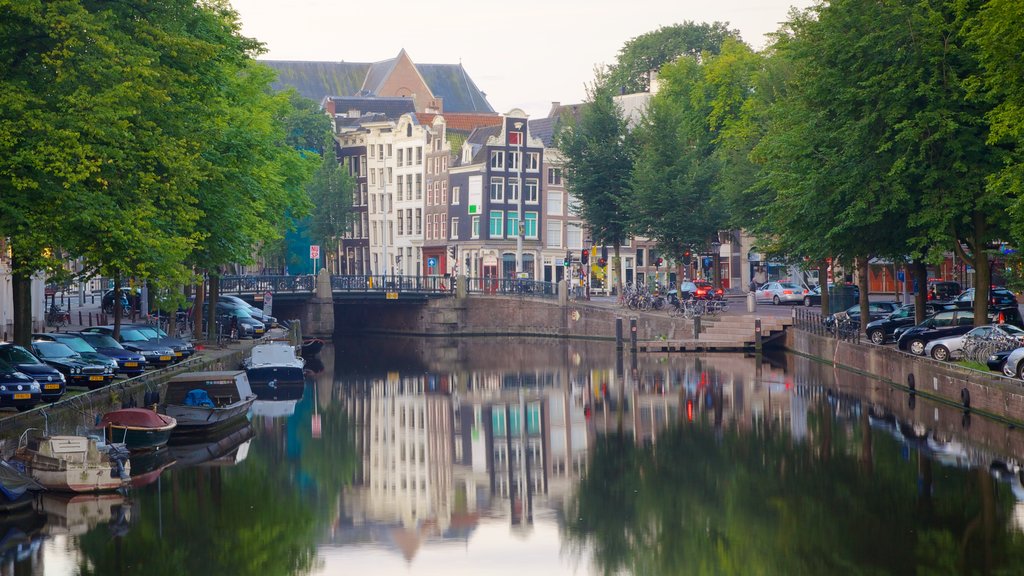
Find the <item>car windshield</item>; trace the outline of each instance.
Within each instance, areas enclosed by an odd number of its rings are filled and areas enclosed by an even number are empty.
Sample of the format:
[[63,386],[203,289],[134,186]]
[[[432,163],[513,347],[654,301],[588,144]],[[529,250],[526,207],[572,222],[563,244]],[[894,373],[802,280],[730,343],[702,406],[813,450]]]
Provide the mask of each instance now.
[[110,336],[103,334],[83,334],[82,338],[95,347],[104,348],[114,348],[118,349],[123,348],[119,343]]
[[1004,332],[1012,336],[1018,336],[1016,337],[1024,336],[1024,330],[1016,326],[1009,324],[1000,324],[1000,329]]
[[121,329],[121,337],[123,341],[130,342],[144,342],[149,340],[145,335],[138,330],[134,329]]
[[64,344],[56,342],[39,341],[34,343],[34,348],[42,358],[53,359],[78,358],[80,356],[68,346]]
[[234,317],[245,318],[252,318],[252,316],[246,311],[239,308],[232,308],[227,311],[227,314]]
[[97,351],[83,339],[78,337],[61,337],[58,341],[78,353],[92,353]]
[[149,339],[157,339],[161,337],[158,331],[152,327],[144,326],[146,327],[140,326],[135,329]]
[[780,287],[783,289],[798,290],[802,290],[802,289],[799,285],[792,283],[780,283]]
[[11,364],[37,364],[41,363],[35,356],[20,346],[10,346],[8,347],[0,348],[0,359],[1,359]]
[[0,360],[0,374],[10,375],[16,372],[16,370],[8,364],[2,360]]

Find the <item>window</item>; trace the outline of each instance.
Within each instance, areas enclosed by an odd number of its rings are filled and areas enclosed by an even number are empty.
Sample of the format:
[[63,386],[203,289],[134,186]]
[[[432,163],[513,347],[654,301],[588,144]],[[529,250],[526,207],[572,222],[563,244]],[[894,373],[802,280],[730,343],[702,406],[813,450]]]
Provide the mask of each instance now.
[[365,155],[360,156],[359,175],[361,177],[365,177],[367,164],[367,159]]
[[540,152],[529,152],[527,155],[527,170],[533,172],[538,172],[540,168]]
[[582,249],[582,239],[583,241],[582,229],[580,225],[570,223],[566,229],[566,247],[570,249]]
[[508,178],[508,202],[517,202],[520,196],[519,187],[519,178]]
[[423,161],[423,148],[421,147],[416,147],[415,152],[416,150],[416,165],[422,165]]
[[372,170],[371,170],[369,176],[370,174],[370,183],[372,186],[376,186],[376,171]]
[[504,179],[500,177],[492,177],[490,181],[490,200],[494,202],[500,202],[504,201]]
[[415,200],[422,200],[422,175],[418,172],[415,176]]
[[528,203],[535,204],[539,203],[539,179],[525,179],[525,196],[524,201]]
[[508,135],[508,144],[512,146],[523,145],[522,132],[515,131],[511,131]]
[[502,238],[504,212],[500,210],[490,210],[489,227],[489,238]]
[[404,232],[404,219],[403,219],[400,214],[397,219],[398,223],[398,234],[403,236]]
[[397,192],[397,199],[400,203],[403,199],[404,191],[404,179],[400,175],[398,179]]
[[538,212],[524,212],[524,236],[528,239],[538,239]]
[[509,171],[516,171],[520,170],[521,163],[520,160],[520,152],[516,151],[517,152],[509,152],[508,167]]
[[459,219],[458,217],[451,217],[451,239],[456,241],[459,237],[458,235],[459,231],[458,229]]
[[491,151],[490,160],[490,165],[491,169],[500,170],[504,169],[505,155],[504,151]]
[[392,157],[393,153],[392,146],[391,144],[387,144],[386,147],[387,156],[388,158]]
[[550,219],[546,219],[546,224],[545,246],[548,248],[561,248],[562,246],[561,240],[562,230],[562,221]]
[[551,216],[561,216],[563,213],[563,192],[560,190],[555,191],[549,190],[547,198],[547,213]]
[[416,207],[415,212],[416,234],[418,235],[422,234],[422,209]]
[[384,159],[384,148],[383,144],[379,144],[377,145],[378,151],[378,157],[382,159]]
[[507,215],[507,224],[506,233],[507,237],[512,238],[518,237],[519,231],[519,220],[518,213],[514,211],[509,211]]
[[441,228],[439,238],[442,239],[447,237],[447,214],[438,214],[437,216],[441,223]]
[[446,180],[441,181],[441,197],[440,204],[445,205],[447,204],[447,200],[448,184]]
[[562,168],[549,168],[547,172],[547,180],[548,184],[559,186],[562,184]]
[[406,226],[409,234],[413,234],[413,222],[412,209],[406,209],[405,213],[406,219]]
[[472,216],[471,223],[471,238],[476,239],[480,238],[480,216]]
[[370,146],[368,147],[369,157],[371,158],[375,158],[375,148],[374,146]]
[[434,226],[435,219],[433,214],[427,214],[427,225],[425,239],[430,240],[434,239],[434,233],[435,235]]
[[[451,204],[456,205],[460,204],[460,186],[453,186],[451,196]],[[443,187],[446,187],[447,183],[443,183]]]
[[403,163],[403,156],[404,150],[400,148],[397,151],[397,159],[396,161],[398,166],[401,166]]

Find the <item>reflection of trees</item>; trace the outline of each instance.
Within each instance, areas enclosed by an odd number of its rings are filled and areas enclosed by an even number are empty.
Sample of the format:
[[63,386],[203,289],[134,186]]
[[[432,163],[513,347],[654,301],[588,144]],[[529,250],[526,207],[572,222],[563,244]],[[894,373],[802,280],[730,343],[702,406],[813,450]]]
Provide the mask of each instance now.
[[123,538],[113,539],[104,525],[82,536],[80,544],[83,560],[80,570],[83,575],[97,574],[144,573],[152,576],[190,574],[248,574],[289,575],[311,571],[315,560],[316,528],[313,506],[291,487],[288,470],[268,464],[265,458],[252,454],[239,466],[230,468],[202,467],[167,471],[158,484],[132,494],[137,505],[132,527]]
[[[740,435],[734,428],[717,436],[708,421],[666,430],[653,446],[637,446],[629,439],[616,436],[600,439],[593,448],[591,461],[567,516],[568,539],[575,550],[591,549],[595,566],[605,574],[936,574],[1013,572],[1024,554],[1024,542],[1006,533],[1006,516],[1014,499],[986,473],[940,466],[912,452],[909,461],[901,458],[900,445],[888,435],[876,432],[869,441],[862,437],[871,431],[864,418],[859,422],[834,422],[826,411],[818,411],[812,421],[812,443],[794,446],[783,433]],[[918,487],[930,484],[934,491],[925,507]],[[936,467],[936,473],[925,478],[918,470]]]

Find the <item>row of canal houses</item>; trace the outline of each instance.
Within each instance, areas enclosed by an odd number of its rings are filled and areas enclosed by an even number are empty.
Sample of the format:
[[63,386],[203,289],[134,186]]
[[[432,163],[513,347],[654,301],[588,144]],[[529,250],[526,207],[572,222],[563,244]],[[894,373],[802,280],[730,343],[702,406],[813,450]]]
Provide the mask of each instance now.
[[[318,100],[332,121],[338,158],[356,181],[350,231],[325,251],[328,271],[335,274],[467,275],[476,278],[509,278],[519,270],[536,280],[559,281],[566,277],[565,256],[571,253],[574,275],[580,271],[580,250],[591,248],[591,285],[600,287],[608,269],[596,265],[604,250],[594,245],[565,186],[561,157],[553,142],[559,124],[577,115],[581,106],[553,103],[547,117],[531,119],[519,108],[503,114],[496,113],[461,64],[416,64],[403,49],[396,58],[373,63],[264,61],[279,73],[278,88],[293,86],[301,95]],[[656,247],[637,237],[623,247],[619,273],[625,283],[657,274],[665,281],[669,270],[655,268]],[[745,285],[750,271],[740,266],[740,245],[719,247],[722,266],[721,277],[735,285]],[[615,98],[629,121],[635,122],[652,94],[644,92]],[[607,248],[609,266],[613,249]]]
[[[589,245],[587,232],[564,186],[559,154],[553,146],[554,132],[566,114],[574,114],[579,107],[553,104],[548,118],[531,119],[519,108],[499,115],[460,64],[415,64],[404,50],[393,59],[373,63],[265,61],[279,72],[279,86],[293,86],[304,96],[318,99],[333,125],[338,159],[356,182],[350,231],[327,251],[329,271],[340,274],[466,274],[472,277],[511,277],[517,270],[516,253],[522,253],[522,269],[535,279],[553,281],[565,278],[564,260],[569,251],[578,263],[581,249]],[[622,260],[633,276],[635,253]]]

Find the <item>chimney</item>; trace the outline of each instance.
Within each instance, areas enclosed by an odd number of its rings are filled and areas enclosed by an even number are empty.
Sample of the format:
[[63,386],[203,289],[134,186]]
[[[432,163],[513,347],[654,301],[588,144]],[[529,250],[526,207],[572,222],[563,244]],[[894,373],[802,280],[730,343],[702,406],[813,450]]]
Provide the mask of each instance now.
[[561,105],[559,101],[552,101],[548,116],[550,118],[555,117]]
[[654,69],[649,71],[649,83],[648,92],[653,95],[657,94],[660,87],[660,84],[658,78],[658,71]]
[[332,98],[328,98],[326,104],[326,111],[329,116],[333,117],[336,113],[335,108],[335,102]]

